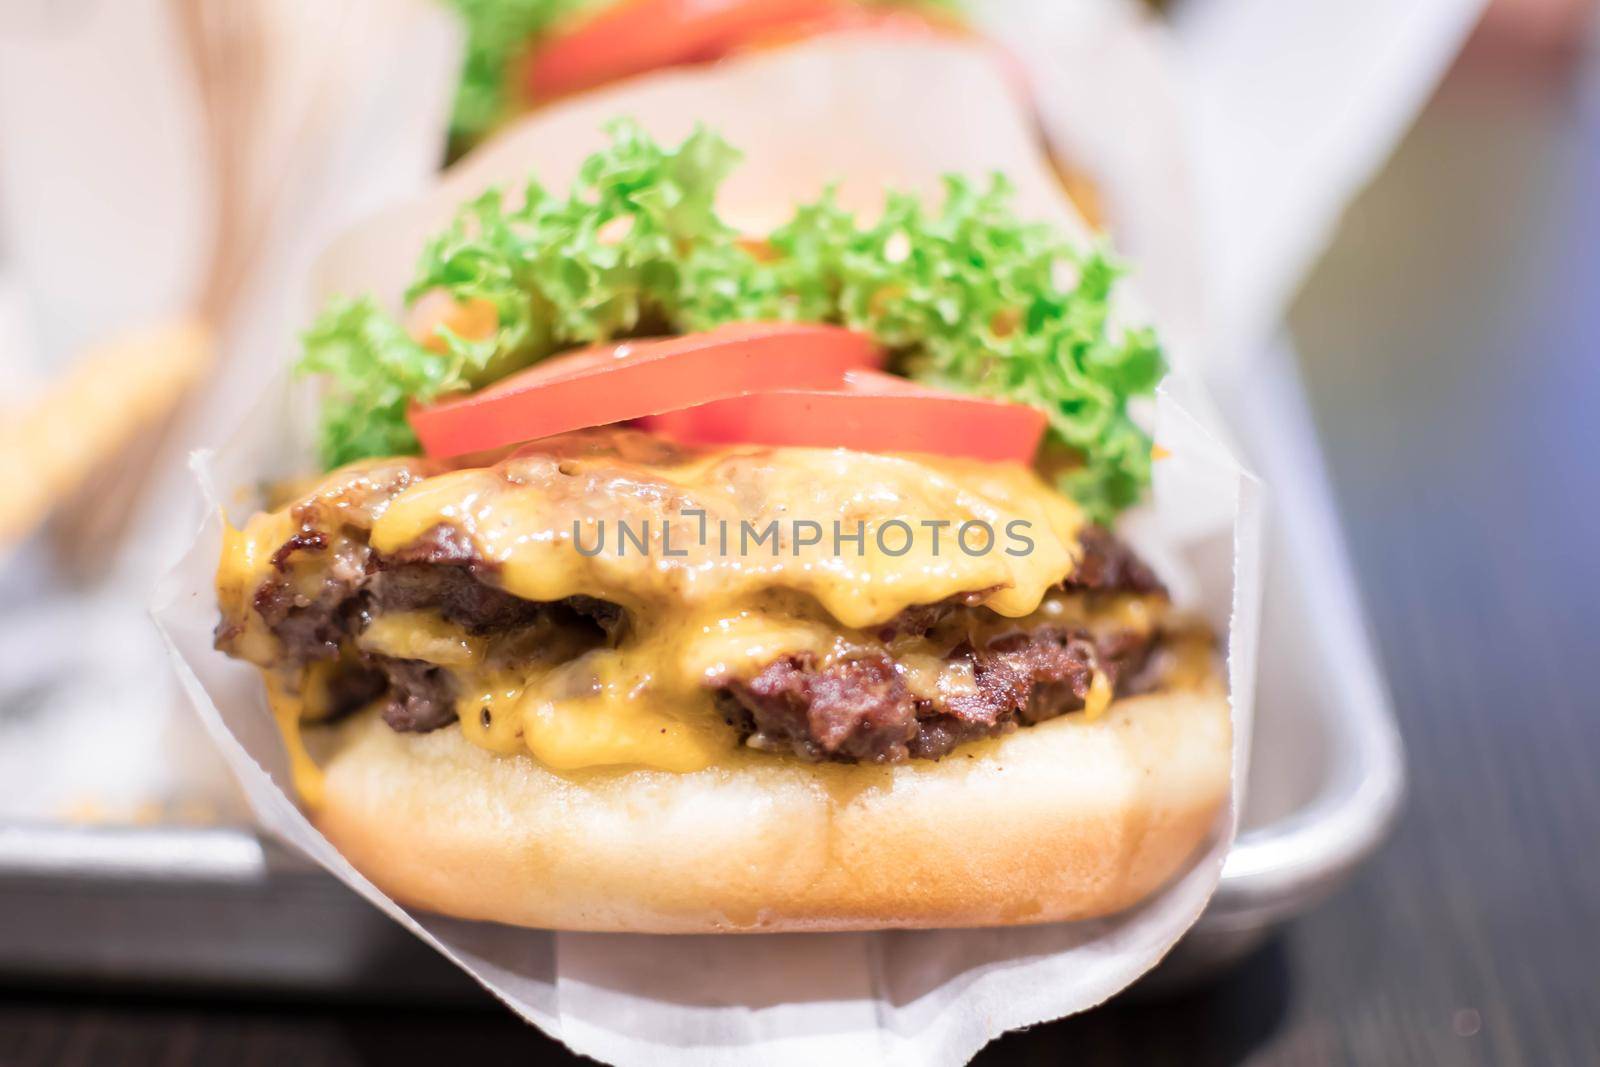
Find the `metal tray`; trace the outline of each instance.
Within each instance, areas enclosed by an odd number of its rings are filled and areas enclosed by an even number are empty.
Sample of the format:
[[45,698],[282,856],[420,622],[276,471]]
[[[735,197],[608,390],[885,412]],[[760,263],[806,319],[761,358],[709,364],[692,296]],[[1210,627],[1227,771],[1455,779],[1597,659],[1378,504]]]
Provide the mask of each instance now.
[[[1257,718],[1242,830],[1206,913],[1143,988],[1157,991],[1201,979],[1246,952],[1285,919],[1308,908],[1339,884],[1382,840],[1399,806],[1404,780],[1399,737],[1366,633],[1292,352],[1282,346],[1259,359],[1242,386],[1219,397],[1247,456],[1271,490]],[[443,959],[320,870],[244,828],[112,828],[0,824],[0,973],[16,976],[258,990],[309,991],[364,997],[481,997],[476,986]],[[1318,626],[1283,644],[1288,620],[1312,618]]]

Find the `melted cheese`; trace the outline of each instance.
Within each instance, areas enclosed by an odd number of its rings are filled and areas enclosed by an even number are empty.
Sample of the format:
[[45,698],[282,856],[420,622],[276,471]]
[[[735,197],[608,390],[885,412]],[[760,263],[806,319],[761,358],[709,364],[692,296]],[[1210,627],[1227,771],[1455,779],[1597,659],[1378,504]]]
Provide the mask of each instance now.
[[271,568],[271,556],[294,531],[294,523],[285,512],[255,515],[242,530],[223,519],[223,544],[215,579],[219,604],[225,621],[240,629],[230,648],[234,654],[262,667],[271,666],[276,656],[276,643],[258,614],[250,609],[255,590]]
[[[1075,506],[1021,466],[822,450],[734,448],[654,460],[629,458],[626,449],[565,448],[559,439],[493,465],[427,474],[415,461],[379,461],[338,471],[292,509],[255,517],[243,530],[229,530],[216,581],[227,618],[250,620],[249,592],[267,575],[271,553],[319,507],[345,530],[364,531],[378,553],[396,553],[444,522],[464,533],[507,591],[536,602],[582,595],[622,604],[630,620],[616,647],[575,648],[561,633],[474,638],[436,617],[415,612],[380,616],[357,639],[360,649],[446,666],[458,679],[460,728],[469,740],[502,754],[528,753],[556,771],[636,765],[686,772],[718,762],[738,741],[716,711],[708,682],[751,673],[783,655],[808,652],[820,660],[849,653],[905,608],[965,595],[999,615],[998,627],[1078,619],[1083,600],[1051,592],[1073,570],[1082,518]],[[898,638],[890,647],[912,692],[927,697],[960,695],[973,687],[970,670],[945,662],[927,640]],[[1113,607],[1138,628],[1150,624],[1139,598],[1118,598]],[[298,767],[306,761],[297,739],[299,712],[279,711]],[[987,552],[979,529],[963,548],[956,534],[964,523],[983,523],[994,535]],[[762,531],[775,522],[777,538],[740,548],[742,530]],[[1109,701],[1110,687],[1099,678],[1088,707],[1097,714]],[[644,535],[647,551],[618,536],[619,522]],[[309,553],[287,567],[290,577],[319,565]],[[1029,552],[1007,552],[1015,528],[1033,545]],[[252,639],[251,658],[265,665],[271,659]],[[846,538],[835,552],[833,522]],[[292,703],[279,691],[274,709]]]
[[1113,687],[1108,677],[1103,671],[1095,670],[1092,682],[1085,699],[1084,711],[1087,718],[1094,719],[1102,715],[1111,704],[1113,697]]
[[526,751],[554,770],[571,771],[593,767],[638,765],[685,772],[712,765],[737,744],[737,734],[718,716],[708,684],[716,678],[751,673],[780,656],[807,651],[823,657],[845,646],[837,628],[787,612],[771,600],[759,609],[748,607],[725,615],[715,610],[673,612],[634,621],[630,632],[618,647],[593,648],[574,655],[547,655],[541,662],[525,656],[491,656],[517,666],[459,671],[458,716],[468,740],[505,754]]
[[401,659],[417,660],[449,667],[467,667],[483,660],[487,644],[484,638],[471,636],[437,616],[423,612],[412,611],[381,614],[375,617],[355,641],[362,650]]
[[[501,585],[528,600],[553,600],[584,593],[638,610],[731,603],[774,589],[805,593],[847,628],[880,625],[907,607],[979,590],[993,590],[983,603],[1002,615],[1017,617],[1035,611],[1046,591],[1072,570],[1081,513],[1022,466],[823,450],[723,449],[666,466],[629,463],[612,456],[565,458],[534,452],[492,467],[453,471],[422,481],[396,496],[372,525],[371,544],[381,552],[397,551],[446,519],[466,531],[485,558],[499,565]],[[957,530],[971,522],[969,549],[957,544]],[[835,554],[834,521],[842,538],[861,533],[861,544],[843,540]],[[1033,548],[1007,538],[1008,526],[1027,537]],[[622,535],[625,529],[648,543],[643,552]],[[982,554],[984,526],[993,532],[994,544]]]
[[264,671],[269,704],[284,741],[290,763],[290,772],[298,794],[308,806],[315,807],[320,804],[324,787],[324,778],[321,770],[310,756],[305,746],[301,729],[304,712],[303,700],[289,691],[277,673]]

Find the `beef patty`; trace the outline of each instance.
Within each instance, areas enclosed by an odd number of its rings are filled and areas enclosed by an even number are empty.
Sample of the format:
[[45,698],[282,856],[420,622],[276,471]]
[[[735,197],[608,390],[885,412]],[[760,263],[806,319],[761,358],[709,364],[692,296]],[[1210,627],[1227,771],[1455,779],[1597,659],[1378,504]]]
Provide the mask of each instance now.
[[[895,642],[943,633],[994,632],[995,615],[977,604],[987,591],[981,590],[936,603],[912,606],[875,631],[879,646],[823,662],[810,654],[780,656],[749,677],[716,678],[709,682],[722,715],[755,748],[787,752],[808,760],[887,762],[943,756],[965,741],[997,735],[1085,707],[1097,683],[1122,696],[1152,684],[1151,652],[1162,641],[1160,632],[1113,629],[1105,633],[1047,623],[976,641],[969,637],[934,646],[943,666],[969,683],[934,695],[914,693],[892,651]],[[550,624],[586,636],[590,648],[618,640],[628,623],[620,606],[585,596],[550,602],[527,601],[499,588],[495,566],[478,555],[469,537],[449,523],[440,523],[395,554],[379,554],[360,537],[302,531],[283,543],[272,558],[274,573],[257,587],[251,604],[281,645],[280,667],[295,669],[317,661],[332,662],[328,716],[342,715],[381,698],[384,722],[400,732],[427,732],[455,722],[456,681],[450,671],[433,664],[367,652],[352,654],[353,642],[377,616],[390,612],[430,612],[479,637]],[[1084,557],[1062,586],[1067,593],[1166,596],[1157,578],[1128,547],[1103,528],[1089,527],[1080,538]],[[296,559],[315,553],[314,586],[290,571]],[[224,621],[216,635],[218,647],[228,652],[238,630]],[[981,615],[988,626],[967,627]]]
[[1151,681],[1141,672],[1157,639],[1122,630],[1097,638],[1087,631],[1044,626],[999,638],[978,647],[964,641],[945,654],[946,662],[958,666],[972,684],[960,692],[936,697],[915,696],[887,651],[820,664],[809,654],[779,658],[750,679],[724,681],[717,698],[727,721],[739,729],[753,747],[790,752],[805,759],[856,762],[898,762],[910,758],[939,758],[966,741],[1005,734],[1017,728],[1085,708],[1098,674],[1116,695],[1128,695]]

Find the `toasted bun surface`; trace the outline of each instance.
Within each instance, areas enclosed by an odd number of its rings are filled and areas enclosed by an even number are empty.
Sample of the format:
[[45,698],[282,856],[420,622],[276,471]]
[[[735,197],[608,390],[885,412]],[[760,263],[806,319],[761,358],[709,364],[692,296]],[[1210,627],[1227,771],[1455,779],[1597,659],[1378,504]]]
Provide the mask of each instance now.
[[1097,721],[1068,715],[960,749],[944,759],[880,766],[807,763],[745,750],[718,767],[687,774],[634,770],[558,776],[530,758],[497,756],[464,740],[454,727],[423,735],[398,734],[367,713],[338,730],[328,760],[325,799],[315,818],[332,842],[381,888],[405,904],[465,918],[558,929],[649,932],[786,931],[996,925],[1091,918],[1131,906],[1173,876],[1211,832],[1229,790],[1230,722],[1222,687],[1209,680],[1201,686],[1119,700]]

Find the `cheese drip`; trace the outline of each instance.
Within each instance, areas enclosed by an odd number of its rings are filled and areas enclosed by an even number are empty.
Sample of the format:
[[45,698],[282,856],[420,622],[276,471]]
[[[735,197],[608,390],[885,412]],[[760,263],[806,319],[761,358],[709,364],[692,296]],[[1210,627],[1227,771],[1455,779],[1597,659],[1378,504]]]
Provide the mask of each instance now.
[[[499,753],[528,753],[558,772],[625,766],[688,771],[714,764],[737,744],[737,733],[718,714],[708,681],[751,674],[779,657],[807,652],[821,662],[873,648],[892,652],[911,691],[928,698],[971,690],[971,671],[941,658],[948,645],[914,637],[881,643],[874,631],[909,607],[957,598],[990,610],[987,636],[1033,624],[1116,625],[1148,632],[1163,605],[1151,597],[1101,598],[1089,619],[1086,598],[1057,589],[1075,567],[1082,517],[1076,507],[1023,467],[943,458],[873,455],[836,450],[731,448],[692,453],[673,451],[637,434],[563,437],[529,447],[492,466],[446,470],[416,459],[375,461],[343,468],[284,510],[258,516],[228,536],[217,578],[224,614],[249,637],[249,659],[269,666],[271,639],[249,606],[250,591],[272,574],[271,553],[295,528],[323,523],[340,545],[363,537],[378,554],[398,554],[443,523],[464,535],[499,587],[530,601],[554,601],[581,595],[622,605],[629,623],[614,645],[575,647],[554,635],[471,636],[424,611],[381,616],[353,642],[362,650],[438,664],[457,680],[459,727],[468,739]],[[298,555],[288,568],[290,580],[310,582],[332,550]],[[1101,677],[1089,697],[1094,713],[1110,701],[1109,685]],[[774,539],[741,545],[741,531],[777,529]]]
[[844,627],[879,625],[910,606],[985,589],[984,605],[1005,616],[1026,616],[1073,568],[1082,513],[1022,466],[940,458],[874,455],[837,450],[733,448],[695,454],[669,465],[630,462],[617,456],[528,451],[492,467],[451,471],[425,480],[396,495],[371,526],[371,545],[380,552],[398,552],[444,520],[464,530],[510,592],[531,600],[557,600],[582,593],[644,612],[682,603],[691,607],[774,589],[809,595]]

